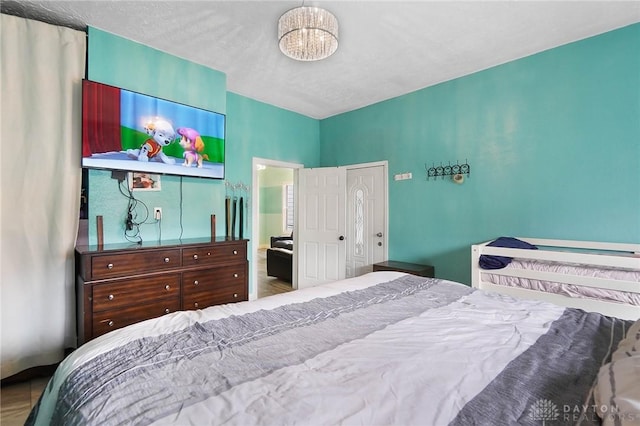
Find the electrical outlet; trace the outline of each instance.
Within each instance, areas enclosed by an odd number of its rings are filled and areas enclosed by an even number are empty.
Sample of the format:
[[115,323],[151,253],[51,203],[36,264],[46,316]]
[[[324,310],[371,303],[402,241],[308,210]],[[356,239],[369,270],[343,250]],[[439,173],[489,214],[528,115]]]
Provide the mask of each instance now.
[[161,220],[162,218],[162,209],[159,207],[154,207],[154,218],[157,220]]
[[407,173],[395,174],[394,176],[394,180],[399,181],[399,180],[403,180],[412,179],[412,173],[408,172]]

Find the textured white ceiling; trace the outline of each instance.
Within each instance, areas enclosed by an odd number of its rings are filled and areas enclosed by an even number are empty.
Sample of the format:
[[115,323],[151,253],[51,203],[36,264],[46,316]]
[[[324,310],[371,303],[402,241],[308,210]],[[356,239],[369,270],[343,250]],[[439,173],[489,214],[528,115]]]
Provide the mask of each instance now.
[[0,3],[3,12],[76,28],[95,27],[226,73],[228,90],[273,105],[319,119],[362,107],[561,45],[595,35],[640,21],[640,1],[413,1],[307,1],[303,4],[324,7],[335,14],[340,24],[340,44],[337,52],[326,60],[317,62],[297,62],[284,56],[279,50],[277,40],[277,19],[287,10],[301,5],[302,1],[4,1]]

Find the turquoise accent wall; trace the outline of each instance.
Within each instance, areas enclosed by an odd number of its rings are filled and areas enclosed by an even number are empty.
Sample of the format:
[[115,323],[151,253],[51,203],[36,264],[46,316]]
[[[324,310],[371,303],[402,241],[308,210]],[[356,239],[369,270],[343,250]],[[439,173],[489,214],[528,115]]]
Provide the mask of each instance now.
[[88,33],[88,76],[91,80],[162,98],[221,113],[226,113],[226,74],[183,59],[115,35],[89,26]]
[[[262,103],[227,91],[225,74],[97,29],[89,27],[88,52],[88,79],[226,114],[226,181],[252,185],[252,158],[257,157],[304,164],[309,167],[317,167],[320,159],[318,120]],[[163,175],[161,179],[161,192],[136,192],[136,196],[150,208],[161,207],[163,211],[162,230],[154,222],[140,226],[140,234],[144,241],[206,237],[210,235],[210,214],[217,214],[216,235],[224,235],[224,201],[226,190],[224,181]],[[125,242],[124,231],[127,212],[127,198],[120,193],[117,180],[112,179],[109,171],[91,170],[89,176],[89,244],[97,244],[96,215],[104,216],[104,244]],[[136,210],[140,221],[144,216],[144,208],[140,205]],[[251,221],[248,220],[246,238],[251,234]],[[251,202],[247,218],[251,217]]]
[[[470,283],[470,245],[503,235],[639,243],[640,239],[640,53],[640,23],[621,29],[560,47],[361,109],[323,120],[320,124],[321,166],[333,166],[381,160],[389,160],[389,258],[434,264],[437,277]],[[425,168],[457,161],[469,161],[472,173],[461,186],[447,180],[427,181]],[[413,180],[393,181],[393,174],[413,172]]]
[[251,178],[251,157],[264,158],[286,162],[303,164],[307,167],[318,167],[320,160],[320,122],[315,119],[248,98],[228,91],[227,96],[228,119],[227,136],[237,148],[241,148],[231,161],[229,169],[233,172],[244,167]]

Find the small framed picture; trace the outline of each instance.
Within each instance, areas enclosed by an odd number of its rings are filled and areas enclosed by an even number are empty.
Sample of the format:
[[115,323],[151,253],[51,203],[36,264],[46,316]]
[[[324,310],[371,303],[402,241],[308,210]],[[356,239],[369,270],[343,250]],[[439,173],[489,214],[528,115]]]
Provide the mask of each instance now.
[[161,179],[160,175],[154,174],[143,173],[135,172],[130,172],[128,178],[129,176],[129,186],[130,190],[135,191],[161,191]]

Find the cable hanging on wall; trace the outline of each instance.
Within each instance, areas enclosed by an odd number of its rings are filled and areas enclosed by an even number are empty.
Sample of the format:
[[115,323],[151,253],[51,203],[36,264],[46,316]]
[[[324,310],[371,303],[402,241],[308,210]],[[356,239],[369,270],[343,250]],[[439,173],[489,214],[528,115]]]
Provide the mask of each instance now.
[[[142,243],[142,238],[140,234],[140,225],[146,222],[150,215],[148,206],[143,202],[135,197],[132,190],[129,185],[125,176],[124,180],[118,180],[118,187],[121,194],[128,199],[127,212],[127,216],[125,219],[125,223],[124,236],[126,240],[140,244]],[[144,209],[144,217],[139,221],[137,209],[139,203]]]
[[451,176],[456,177],[465,175],[469,176],[470,172],[470,166],[465,158],[465,162],[461,164],[457,161],[455,165],[451,165],[451,161],[445,167],[441,162],[440,166],[431,165],[433,166],[429,168],[425,163],[425,167],[427,175],[427,181],[434,177],[434,180],[439,177],[445,178],[445,176]]

